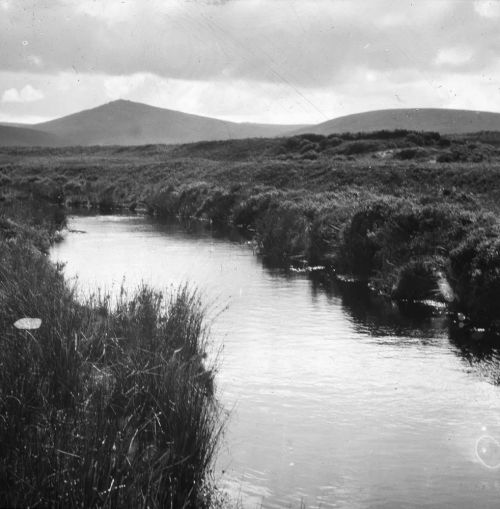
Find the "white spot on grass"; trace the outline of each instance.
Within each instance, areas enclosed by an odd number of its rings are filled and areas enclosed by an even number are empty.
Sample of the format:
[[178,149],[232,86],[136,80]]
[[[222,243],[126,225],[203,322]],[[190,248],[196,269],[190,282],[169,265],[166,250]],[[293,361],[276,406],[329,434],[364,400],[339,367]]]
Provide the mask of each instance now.
[[34,318],[26,317],[16,321],[13,326],[21,330],[35,330],[40,328],[42,321],[42,320],[38,318]]

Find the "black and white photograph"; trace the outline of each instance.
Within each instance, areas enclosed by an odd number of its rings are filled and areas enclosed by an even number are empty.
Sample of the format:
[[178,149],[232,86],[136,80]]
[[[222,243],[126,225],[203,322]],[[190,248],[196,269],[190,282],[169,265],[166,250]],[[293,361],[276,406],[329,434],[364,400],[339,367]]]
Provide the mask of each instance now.
[[497,509],[500,505],[500,0],[0,0],[0,508],[209,509]]

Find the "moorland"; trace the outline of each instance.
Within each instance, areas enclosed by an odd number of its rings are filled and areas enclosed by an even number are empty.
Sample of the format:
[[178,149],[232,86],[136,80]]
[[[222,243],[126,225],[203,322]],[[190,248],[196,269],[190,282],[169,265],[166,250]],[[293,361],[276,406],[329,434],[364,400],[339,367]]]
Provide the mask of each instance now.
[[[207,507],[223,503],[210,475],[223,421],[214,393],[214,367],[206,362],[207,336],[203,307],[196,294],[184,288],[169,296],[143,287],[131,296],[123,292],[117,302],[101,293],[82,301],[64,279],[61,267],[50,263],[46,252],[63,234],[68,209],[82,208],[104,213],[127,210],[162,217],[196,218],[208,224],[232,225],[248,236],[268,265],[306,269],[321,267],[328,278],[343,275],[365,282],[376,292],[399,301],[441,301],[460,317],[463,326],[495,332],[500,326],[500,134],[492,132],[443,136],[437,133],[399,130],[354,134],[303,134],[282,138],[259,138],[170,145],[63,147],[0,147],[0,330],[3,343],[0,358],[0,504],[8,506]],[[39,329],[15,328],[17,318],[40,318]]]
[[42,148],[1,148],[0,153],[0,180],[3,201],[30,199],[67,207],[84,207],[109,212],[119,209],[141,211],[158,216],[194,217],[213,223],[231,224],[249,233],[267,263],[281,266],[324,267],[333,274],[342,274],[366,281],[375,291],[399,300],[432,300],[446,302],[451,308],[464,314],[473,326],[491,329],[498,328],[500,288],[500,243],[498,214],[500,205],[500,138],[496,132],[483,132],[443,136],[438,133],[396,130],[327,135],[304,134],[283,138],[261,138],[202,142],[180,145],[109,146]]

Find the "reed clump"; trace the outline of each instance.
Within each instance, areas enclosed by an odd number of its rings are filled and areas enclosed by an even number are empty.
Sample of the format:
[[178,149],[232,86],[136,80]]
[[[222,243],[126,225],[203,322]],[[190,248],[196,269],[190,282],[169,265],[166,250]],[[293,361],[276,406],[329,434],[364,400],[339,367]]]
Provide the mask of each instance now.
[[[221,428],[221,413],[214,394],[214,367],[206,360],[207,334],[203,307],[196,293],[184,288],[168,295],[143,286],[129,296],[123,290],[115,302],[108,296],[98,294],[81,302],[64,280],[61,267],[51,264],[35,245],[21,235],[0,242],[0,507],[209,507],[214,501],[211,467]],[[21,317],[36,317],[43,320],[38,330],[19,330],[12,325]]]

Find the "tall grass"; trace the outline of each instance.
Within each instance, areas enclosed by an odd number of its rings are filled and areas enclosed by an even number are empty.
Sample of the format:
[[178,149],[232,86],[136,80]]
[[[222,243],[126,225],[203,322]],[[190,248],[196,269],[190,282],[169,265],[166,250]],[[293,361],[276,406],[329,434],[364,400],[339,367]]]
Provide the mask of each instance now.
[[[79,303],[62,276],[61,267],[52,266],[38,250],[22,238],[0,242],[0,493],[0,506],[105,507],[207,507],[212,504],[214,491],[211,482],[211,466],[221,428],[220,410],[214,396],[214,369],[206,360],[207,333],[203,308],[197,295],[186,288],[168,296],[143,286],[130,296],[123,292],[112,307],[110,296],[96,296]],[[42,318],[41,328],[31,331],[19,330],[12,326],[17,319],[25,316]]]
[[51,244],[59,238],[60,232],[66,225],[66,215],[64,209],[58,206],[39,200],[21,200],[10,196],[9,199],[0,200],[0,239],[7,240],[17,239],[27,243],[33,244],[36,248],[44,252],[47,252]]

